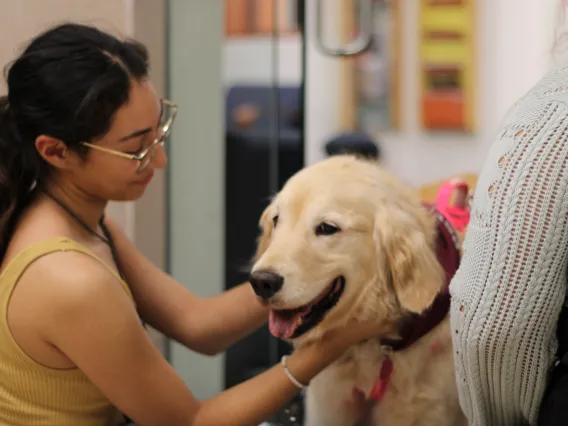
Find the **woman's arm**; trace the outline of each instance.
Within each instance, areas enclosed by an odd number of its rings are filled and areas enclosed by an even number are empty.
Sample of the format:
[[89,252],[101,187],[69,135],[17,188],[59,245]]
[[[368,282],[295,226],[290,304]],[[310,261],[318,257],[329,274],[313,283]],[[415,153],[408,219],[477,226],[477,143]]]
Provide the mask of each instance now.
[[452,299],[451,317],[460,400],[470,426],[513,426],[536,423],[537,415],[556,347],[556,327],[561,306],[565,297],[567,283],[566,276],[568,264],[568,116],[566,107],[546,101],[518,106],[519,121],[510,116],[509,125],[500,131],[501,138],[494,143],[476,188],[471,221],[464,244],[464,256],[460,268],[451,285]]
[[223,351],[232,344],[246,336],[266,322],[268,315],[268,310],[258,300],[249,284],[244,284],[214,297],[200,298],[158,268],[142,255],[113,221],[107,219],[106,223],[114,241],[120,266],[132,291],[141,315],[145,321],[158,330],[189,348],[204,354],[213,355]]
[[[41,295],[43,311],[37,313],[41,318],[41,337],[56,347],[78,366],[112,403],[141,426],[249,426],[256,426],[273,414],[298,391],[286,376],[280,365],[212,399],[201,402],[195,399],[171,366],[166,362],[152,344],[140,323],[132,302],[117,281],[94,260],[78,253],[63,253],[50,256],[50,262],[37,262],[44,270],[35,270],[42,278],[42,288],[48,289]],[[391,329],[373,324],[362,324],[336,333],[313,345],[299,350],[290,356],[288,365],[291,372],[300,382],[307,383],[352,344],[379,335],[381,329],[388,333]],[[65,272],[58,265],[67,265]]]
[[[194,426],[231,426],[235,425],[244,426],[256,426],[272,416],[299,391],[286,375],[282,366],[278,365],[264,373],[222,393],[214,398],[203,403],[195,418]],[[357,342],[363,340],[362,336],[376,336],[378,332],[377,325],[367,324],[363,327],[348,332],[344,330],[334,336],[329,336],[325,339],[312,345],[299,349],[290,356],[287,363],[288,367],[292,374],[300,383],[307,384],[320,372],[339,357],[348,347]],[[381,334],[385,335],[395,331],[384,325]]]

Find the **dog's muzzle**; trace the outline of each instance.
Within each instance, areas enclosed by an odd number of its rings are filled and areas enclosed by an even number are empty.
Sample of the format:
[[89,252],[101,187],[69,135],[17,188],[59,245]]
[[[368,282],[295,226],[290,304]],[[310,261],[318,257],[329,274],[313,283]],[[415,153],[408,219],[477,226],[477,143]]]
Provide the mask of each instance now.
[[284,282],[284,278],[280,275],[269,271],[264,270],[260,270],[252,273],[249,279],[250,284],[251,284],[256,295],[266,300],[275,295],[282,287]]

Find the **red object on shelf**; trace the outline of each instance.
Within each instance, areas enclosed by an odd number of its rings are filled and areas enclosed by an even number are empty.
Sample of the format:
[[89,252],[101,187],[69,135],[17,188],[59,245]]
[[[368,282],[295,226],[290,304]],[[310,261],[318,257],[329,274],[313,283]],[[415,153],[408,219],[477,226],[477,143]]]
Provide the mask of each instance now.
[[423,113],[423,123],[426,128],[431,129],[451,129],[462,130],[465,126],[465,108],[463,96],[458,92],[454,93],[434,92],[427,93],[423,95],[423,103],[422,107]]

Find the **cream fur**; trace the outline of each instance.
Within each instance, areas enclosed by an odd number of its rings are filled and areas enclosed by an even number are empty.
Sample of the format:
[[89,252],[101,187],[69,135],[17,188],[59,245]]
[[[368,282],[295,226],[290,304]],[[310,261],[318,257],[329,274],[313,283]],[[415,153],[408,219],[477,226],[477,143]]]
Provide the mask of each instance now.
[[[346,280],[345,289],[337,305],[329,311],[320,324],[293,342],[296,347],[319,338],[329,330],[345,325],[349,321],[375,318],[393,322],[405,312],[421,312],[430,305],[443,283],[443,274],[434,252],[434,221],[422,206],[415,192],[373,163],[347,156],[337,156],[304,169],[293,176],[264,212],[260,221],[262,231],[253,270],[269,269],[285,277],[283,288],[268,301],[276,309],[293,308],[308,304],[341,274]],[[385,398],[372,409],[372,419],[368,425],[393,426],[459,426],[467,424],[459,407],[454,374],[449,320],[447,319],[407,350],[390,354],[394,364],[394,371]],[[355,385],[369,393],[378,374],[385,352],[377,342],[368,342],[352,348],[338,361],[329,367],[312,381],[307,392],[307,426],[360,426],[361,411],[355,408],[352,392]],[[338,226],[342,231],[330,236],[317,236],[314,231],[321,221]],[[279,221],[274,228],[275,215]]]

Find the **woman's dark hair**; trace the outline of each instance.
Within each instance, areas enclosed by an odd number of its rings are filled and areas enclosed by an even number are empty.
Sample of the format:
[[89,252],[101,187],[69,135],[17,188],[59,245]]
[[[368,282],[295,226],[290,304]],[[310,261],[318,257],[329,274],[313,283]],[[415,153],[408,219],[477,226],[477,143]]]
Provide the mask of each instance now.
[[148,55],[144,46],[132,40],[122,41],[93,27],[75,24],[64,24],[50,29],[36,37],[6,71],[8,95],[0,98],[0,260],[4,254],[15,225],[21,213],[29,202],[34,188],[48,177],[49,169],[47,164],[40,156],[35,147],[35,140],[40,135],[47,135],[64,141],[70,149],[81,150],[80,142],[89,141],[102,136],[109,130],[115,113],[128,100],[133,80],[142,80],[148,76]]

